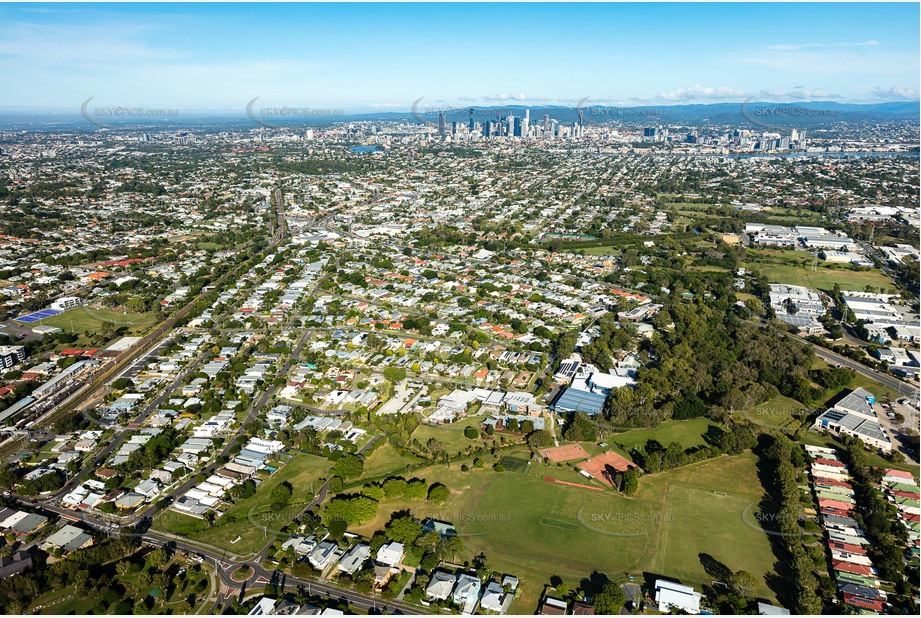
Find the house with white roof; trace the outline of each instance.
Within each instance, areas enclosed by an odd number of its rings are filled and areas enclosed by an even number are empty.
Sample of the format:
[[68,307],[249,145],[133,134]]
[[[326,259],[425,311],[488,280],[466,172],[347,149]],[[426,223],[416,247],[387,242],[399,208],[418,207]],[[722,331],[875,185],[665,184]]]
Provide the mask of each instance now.
[[457,580],[456,576],[452,573],[439,570],[433,573],[429,582],[426,588],[426,596],[431,600],[435,600],[444,601],[450,596]]
[[346,552],[339,561],[337,567],[339,571],[350,575],[358,571],[370,556],[370,546],[366,543],[358,543]]
[[311,565],[315,568],[322,570],[332,563],[337,556],[338,547],[335,542],[325,541],[318,544],[309,554],[308,559]]
[[689,614],[699,614],[702,594],[695,591],[692,587],[661,579],[657,579],[655,583],[655,599],[660,612],[667,613],[676,608]]
[[393,567],[399,564],[402,560],[405,554],[405,549],[403,543],[392,542],[382,546],[378,551],[376,558],[377,562],[385,566]]

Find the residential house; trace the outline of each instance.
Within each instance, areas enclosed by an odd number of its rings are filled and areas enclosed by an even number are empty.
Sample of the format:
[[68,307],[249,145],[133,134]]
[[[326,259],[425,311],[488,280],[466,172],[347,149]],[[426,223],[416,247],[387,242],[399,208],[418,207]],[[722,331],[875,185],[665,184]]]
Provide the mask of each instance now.
[[695,591],[692,587],[661,579],[657,579],[655,583],[655,598],[659,611],[667,613],[674,609],[680,610],[689,614],[700,614],[700,603],[702,598],[702,594]]

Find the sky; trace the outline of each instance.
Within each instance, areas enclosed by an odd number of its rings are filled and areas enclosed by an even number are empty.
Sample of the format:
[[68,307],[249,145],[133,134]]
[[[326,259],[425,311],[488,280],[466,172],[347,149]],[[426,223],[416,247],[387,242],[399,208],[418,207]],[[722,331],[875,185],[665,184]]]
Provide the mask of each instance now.
[[0,4],[0,107],[76,109],[91,96],[95,105],[180,109],[241,109],[258,96],[258,104],[351,110],[407,111],[421,98],[424,106],[473,105],[576,105],[580,102],[628,106],[745,101],[804,101],[875,102],[919,99],[919,7],[918,3],[715,4],[336,4]]

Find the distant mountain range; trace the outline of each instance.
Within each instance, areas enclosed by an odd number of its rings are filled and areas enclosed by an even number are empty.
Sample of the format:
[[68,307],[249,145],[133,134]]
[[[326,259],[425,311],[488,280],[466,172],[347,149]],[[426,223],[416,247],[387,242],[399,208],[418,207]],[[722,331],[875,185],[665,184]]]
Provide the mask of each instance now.
[[[921,119],[921,101],[903,101],[866,104],[819,101],[783,103],[766,102],[722,103],[641,106],[609,106],[593,104],[590,100],[579,106],[539,106],[505,105],[461,107],[443,110],[420,100],[413,110],[405,111],[374,112],[346,109],[336,114],[266,118],[263,126],[317,126],[344,121],[407,121],[437,125],[439,112],[444,110],[446,123],[459,122],[468,123],[472,109],[474,120],[481,123],[509,115],[521,117],[528,109],[531,123],[542,122],[544,115],[563,123],[582,121],[586,125],[615,120],[633,125],[702,127],[718,125],[757,128],[812,127],[837,123],[857,123]],[[23,130],[45,130],[113,128],[130,128],[231,127],[256,127],[262,124],[257,112],[241,105],[238,111],[230,109],[211,110],[201,109],[180,110],[178,114],[167,118],[86,118],[78,111],[29,108],[0,107],[0,128]]]
[[[529,110],[531,122],[540,122],[545,114],[561,122],[575,122],[581,119],[587,124],[615,120],[633,123],[672,125],[678,124],[709,125],[775,124],[792,126],[824,124],[830,122],[859,122],[885,120],[908,120],[921,118],[921,102],[891,102],[868,104],[842,103],[831,101],[796,102],[786,103],[760,102],[638,106],[609,106],[587,103],[576,107],[507,105],[444,110],[447,122],[468,122],[471,108],[475,120],[480,122],[503,115],[523,116],[525,111]],[[414,114],[402,112],[363,114],[356,116],[368,119],[410,119],[420,116],[426,121],[437,123],[438,109],[433,107],[427,108],[420,106]]]

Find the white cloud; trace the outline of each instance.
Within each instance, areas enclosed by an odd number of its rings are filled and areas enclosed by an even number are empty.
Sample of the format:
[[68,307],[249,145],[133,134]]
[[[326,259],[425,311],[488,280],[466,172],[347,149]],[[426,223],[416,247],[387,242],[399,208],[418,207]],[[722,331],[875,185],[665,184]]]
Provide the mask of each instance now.
[[688,88],[680,88],[670,92],[660,93],[655,97],[660,101],[678,103],[708,101],[725,101],[733,99],[743,99],[752,95],[749,91],[723,86],[718,87],[704,86],[697,84]]
[[893,85],[888,87],[882,87],[878,86],[873,89],[870,94],[871,98],[883,101],[896,101],[900,100],[913,101],[920,100],[919,90],[897,85]]

